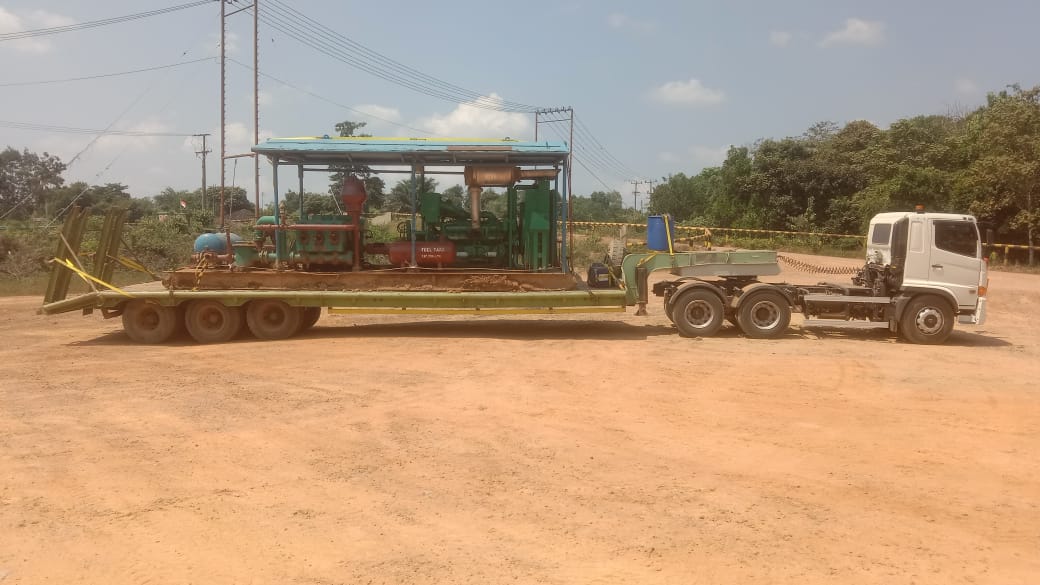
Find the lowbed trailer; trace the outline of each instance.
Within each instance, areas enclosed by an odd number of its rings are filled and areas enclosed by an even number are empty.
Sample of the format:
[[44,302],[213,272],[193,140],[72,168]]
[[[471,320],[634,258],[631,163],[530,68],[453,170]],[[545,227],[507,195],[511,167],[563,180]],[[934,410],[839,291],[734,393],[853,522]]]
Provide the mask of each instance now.
[[[942,343],[957,322],[974,325],[984,322],[987,273],[975,220],[971,216],[929,213],[882,213],[871,221],[866,263],[849,284],[823,283],[808,285],[760,282],[759,277],[780,275],[777,252],[757,250],[676,252],[668,231],[666,250],[626,255],[619,266],[606,268],[610,277],[583,280],[570,270],[566,181],[568,153],[564,144],[544,143],[369,139],[277,138],[253,148],[274,164],[275,215],[257,218],[254,241],[233,238],[231,232],[201,235],[195,244],[194,266],[169,272],[162,282],[117,289],[108,284],[119,255],[124,212],[112,210],[106,218],[92,270],[87,271],[78,258],[87,212],[74,209],[66,218],[41,313],[99,310],[105,318],[121,317],[128,336],[141,343],[163,343],[183,328],[199,343],[231,341],[245,329],[260,339],[284,339],[314,326],[324,306],[332,312],[402,314],[536,314],[620,312],[633,305],[644,316],[650,291],[663,299],[664,311],[683,336],[711,336],[728,320],[752,338],[774,338],[787,331],[793,311],[807,315],[803,326],[886,328],[916,343]],[[343,214],[313,215],[301,208],[294,223],[279,202],[278,169],[286,164],[297,168],[302,193],[304,172],[366,168],[365,172],[411,172],[413,186],[411,219],[399,225],[400,240],[369,243],[362,212],[366,196],[364,183],[350,174],[342,183]],[[460,168],[469,191],[469,209],[436,193],[419,193],[416,187],[433,168]],[[480,206],[483,188],[506,187],[506,212],[501,218]],[[66,299],[72,272],[104,288]],[[669,274],[649,287],[651,273]]]

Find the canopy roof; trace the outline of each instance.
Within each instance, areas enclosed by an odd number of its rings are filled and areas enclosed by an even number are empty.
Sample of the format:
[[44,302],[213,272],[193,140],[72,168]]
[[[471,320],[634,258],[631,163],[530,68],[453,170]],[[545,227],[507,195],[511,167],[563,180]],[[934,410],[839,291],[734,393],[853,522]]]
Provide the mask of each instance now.
[[330,164],[398,165],[456,166],[490,164],[533,165],[559,165],[565,162],[570,152],[565,142],[532,142],[462,138],[429,138],[335,137],[311,137],[272,138],[250,149],[280,163],[325,165]]

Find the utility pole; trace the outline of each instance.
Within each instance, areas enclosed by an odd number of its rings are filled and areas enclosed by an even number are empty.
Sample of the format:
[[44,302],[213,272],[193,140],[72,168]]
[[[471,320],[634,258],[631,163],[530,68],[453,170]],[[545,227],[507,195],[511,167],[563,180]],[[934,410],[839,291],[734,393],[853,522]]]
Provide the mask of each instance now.
[[638,185],[642,182],[640,181],[636,181],[632,180],[634,181],[630,181],[633,185],[633,209],[639,211],[638,200],[639,193],[638,189]]
[[649,187],[647,194],[648,197],[652,197],[652,196],[654,192],[654,183],[657,181],[650,179],[652,180],[642,181],[650,186]]
[[194,134],[193,137],[201,137],[202,141],[202,149],[194,153],[201,156],[201,175],[202,179],[201,194],[201,205],[203,209],[206,209],[205,205],[207,185],[207,174],[206,155],[212,151],[206,148],[206,143],[207,137],[211,134],[205,133],[201,134]]

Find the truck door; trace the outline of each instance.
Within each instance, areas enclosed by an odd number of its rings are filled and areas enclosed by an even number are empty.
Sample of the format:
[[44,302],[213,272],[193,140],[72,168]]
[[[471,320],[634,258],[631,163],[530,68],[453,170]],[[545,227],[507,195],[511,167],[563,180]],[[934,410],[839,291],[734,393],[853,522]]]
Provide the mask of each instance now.
[[942,219],[930,219],[932,244],[930,251],[929,284],[947,289],[956,297],[958,305],[963,308],[974,308],[978,297],[979,276],[982,268],[981,245],[976,223],[966,220]]

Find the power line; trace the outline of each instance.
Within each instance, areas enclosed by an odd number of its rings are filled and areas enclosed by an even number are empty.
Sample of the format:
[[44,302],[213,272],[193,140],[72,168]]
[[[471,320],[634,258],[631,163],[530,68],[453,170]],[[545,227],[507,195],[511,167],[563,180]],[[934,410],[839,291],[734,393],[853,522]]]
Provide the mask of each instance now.
[[[261,71],[260,75],[271,80],[310,96],[366,117],[384,122],[399,127],[415,131],[423,134],[432,135],[431,132],[403,124],[356,109],[333,100],[268,74]],[[233,58],[228,57],[228,60],[238,65],[251,70],[252,67]]]
[[0,34],[0,42],[69,32],[110,25],[174,12],[185,9],[213,3],[219,0],[197,0],[197,1],[181,5],[144,12],[126,15],[93,21],[53,27],[4,33]]
[[[269,0],[262,5],[261,12],[279,20],[282,24],[309,32],[309,36],[316,34],[326,41],[334,44],[351,58],[364,63],[364,68],[357,64],[355,66],[395,83],[403,84],[422,93],[455,102],[477,102],[479,107],[484,107],[483,102],[489,101],[486,95],[455,85],[403,64],[353,40],[277,0]],[[539,108],[533,106],[503,99],[499,105],[492,100],[488,109],[500,109],[517,112],[532,113]],[[378,75],[369,69],[378,70]]]
[[127,130],[99,129],[89,129],[73,127],[31,123],[4,121],[0,120],[0,127],[22,130],[90,135],[109,136],[166,137],[185,137],[194,136],[190,133],[156,132]]
[[177,67],[207,61],[214,61],[217,57],[208,57],[198,59],[156,66],[125,71],[112,73],[100,74],[78,77],[59,79],[35,81],[11,82],[0,83],[0,87],[26,86],[52,84],[114,77]]
[[[521,103],[504,100],[498,101],[490,99],[484,95],[450,83],[398,62],[345,36],[278,0],[266,0],[261,6],[261,17],[267,25],[305,45],[364,72],[428,96],[456,103],[505,112],[533,113],[541,108]],[[591,146],[584,152],[588,159],[595,160],[601,168],[624,179],[640,175],[623,163],[603,146],[586,126],[576,121],[578,135]]]

